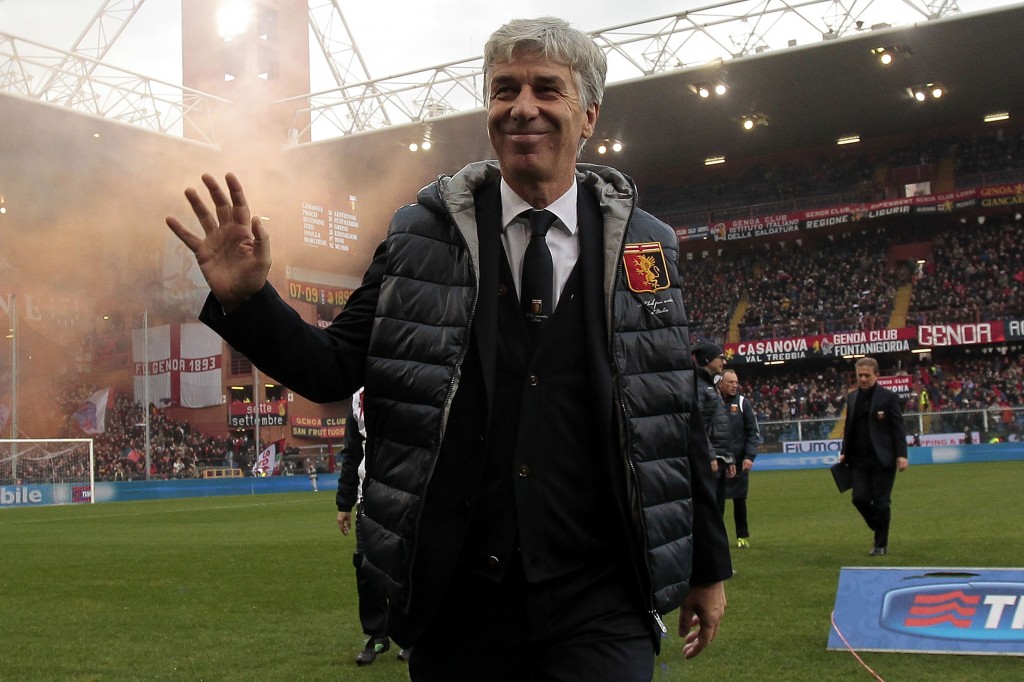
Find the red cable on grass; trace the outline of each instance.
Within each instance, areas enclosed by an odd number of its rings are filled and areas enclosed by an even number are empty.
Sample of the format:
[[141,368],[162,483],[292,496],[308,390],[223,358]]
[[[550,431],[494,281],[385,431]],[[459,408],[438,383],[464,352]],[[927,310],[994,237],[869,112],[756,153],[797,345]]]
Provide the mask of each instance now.
[[885,682],[883,678],[880,676],[869,666],[865,662],[851,646],[843,634],[839,629],[836,623],[834,615],[834,611],[832,611],[830,615],[831,625],[849,651],[854,657],[874,678],[880,682]]

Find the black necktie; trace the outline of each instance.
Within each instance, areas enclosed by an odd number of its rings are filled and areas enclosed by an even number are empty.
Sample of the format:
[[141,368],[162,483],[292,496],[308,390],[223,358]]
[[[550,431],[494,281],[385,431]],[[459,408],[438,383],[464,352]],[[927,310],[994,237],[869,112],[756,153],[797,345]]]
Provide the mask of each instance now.
[[552,257],[546,242],[546,233],[556,219],[555,215],[546,210],[531,210],[526,212],[530,223],[531,237],[524,255],[522,271],[520,300],[522,309],[532,333],[540,330],[542,324],[553,313],[553,270]]

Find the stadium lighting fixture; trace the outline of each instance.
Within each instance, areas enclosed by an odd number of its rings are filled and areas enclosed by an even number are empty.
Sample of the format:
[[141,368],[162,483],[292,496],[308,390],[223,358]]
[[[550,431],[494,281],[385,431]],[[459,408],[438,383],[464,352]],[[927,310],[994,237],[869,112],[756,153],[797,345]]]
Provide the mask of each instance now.
[[624,146],[620,141],[613,139],[605,139],[600,142],[596,148],[597,154],[604,155],[610,151],[614,153],[618,153],[621,152]]
[[839,145],[843,145],[859,143],[860,139],[859,135],[855,134],[838,138],[836,143]]
[[895,62],[898,55],[905,57],[910,55],[910,48],[905,46],[886,46],[871,48],[870,53],[876,57],[883,66],[888,66]]
[[765,126],[770,122],[766,115],[759,113],[753,113],[741,117],[741,126],[745,131],[750,131],[759,126]]
[[936,83],[927,83],[921,85],[912,87],[907,89],[909,95],[918,102],[924,102],[930,99],[938,100],[948,93],[948,89],[943,85]]
[[253,10],[251,2],[247,0],[223,0],[218,8],[216,15],[218,34],[224,41],[229,41],[243,34],[248,30]]
[[690,89],[696,94],[703,99],[707,99],[714,95],[720,97],[725,95],[728,91],[728,87],[722,80],[715,80],[717,81],[698,82],[690,85]]
[[705,166],[717,165],[725,163],[725,156],[714,156],[705,158],[704,163]]
[[1009,112],[999,112],[997,113],[993,113],[985,116],[983,120],[987,123],[997,122],[1004,121],[1009,119]]

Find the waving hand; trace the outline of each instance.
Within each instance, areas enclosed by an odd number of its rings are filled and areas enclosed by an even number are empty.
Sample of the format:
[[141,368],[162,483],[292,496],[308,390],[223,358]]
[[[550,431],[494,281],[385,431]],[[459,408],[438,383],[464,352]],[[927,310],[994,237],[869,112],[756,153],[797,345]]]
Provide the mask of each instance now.
[[214,296],[227,313],[233,310],[262,288],[267,279],[271,264],[269,236],[258,216],[251,216],[240,182],[233,173],[225,175],[226,192],[212,175],[204,174],[201,179],[209,192],[214,208],[212,214],[195,188],[186,188],[185,194],[204,232],[204,237],[197,236],[173,216],[167,216],[166,222],[170,229],[195,255],[199,266]]

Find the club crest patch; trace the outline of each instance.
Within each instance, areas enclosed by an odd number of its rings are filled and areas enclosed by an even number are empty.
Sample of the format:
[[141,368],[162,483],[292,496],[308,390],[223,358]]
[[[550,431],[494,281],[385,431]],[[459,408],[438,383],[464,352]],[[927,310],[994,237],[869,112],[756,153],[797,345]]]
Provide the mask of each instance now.
[[623,260],[629,286],[632,291],[638,293],[652,293],[669,288],[670,284],[664,255],[661,244],[657,241],[648,243],[626,244],[624,249]]

